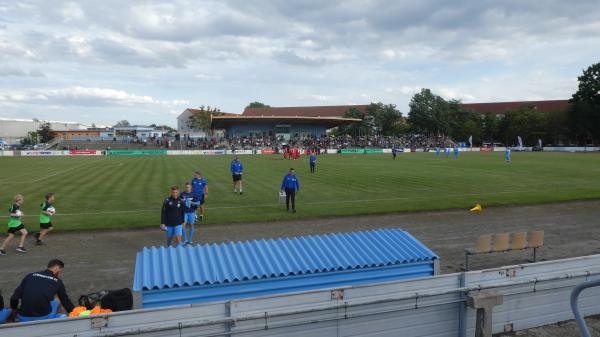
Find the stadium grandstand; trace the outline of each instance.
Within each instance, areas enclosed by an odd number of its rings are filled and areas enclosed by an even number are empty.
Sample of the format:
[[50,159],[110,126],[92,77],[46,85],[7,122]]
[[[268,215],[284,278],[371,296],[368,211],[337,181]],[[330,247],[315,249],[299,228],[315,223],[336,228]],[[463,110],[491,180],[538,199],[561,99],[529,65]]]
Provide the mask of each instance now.
[[235,115],[213,116],[211,128],[216,129],[224,129],[227,138],[244,137],[273,137],[288,140],[292,138],[318,138],[326,135],[329,129],[339,126],[357,123],[362,120],[354,118],[345,118],[344,115],[349,109],[353,108],[365,113],[368,105],[340,105],[338,106],[317,106],[295,107],[278,107],[246,108],[241,115]]
[[[149,149],[241,149],[252,150],[280,148],[286,144],[306,148],[333,148],[337,149],[352,148],[390,148],[394,146],[408,148],[430,148],[453,145],[454,141],[444,136],[428,136],[416,134],[408,134],[392,137],[370,136],[333,136],[329,131],[337,127],[359,123],[360,119],[345,117],[345,113],[351,108],[366,113],[368,105],[337,105],[331,106],[278,107],[245,108],[241,114],[229,113],[220,113],[211,116],[210,127],[210,134],[205,131],[191,128],[188,122],[191,116],[201,110],[190,108],[184,110],[177,118],[177,133],[165,129],[139,125],[124,127],[100,128],[85,128],[65,130],[55,130],[56,140],[51,148],[58,149]],[[569,100],[548,100],[546,101],[522,101],[479,103],[462,103],[463,108],[482,114],[495,113],[498,118],[502,118],[506,112],[532,106],[541,113],[568,109]]]

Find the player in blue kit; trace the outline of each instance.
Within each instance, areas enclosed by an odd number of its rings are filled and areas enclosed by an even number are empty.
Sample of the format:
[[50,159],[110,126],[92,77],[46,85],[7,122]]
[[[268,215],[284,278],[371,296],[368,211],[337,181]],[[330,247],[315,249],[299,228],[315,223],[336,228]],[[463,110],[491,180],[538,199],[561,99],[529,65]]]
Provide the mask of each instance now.
[[439,159],[440,155],[441,149],[438,145],[438,147],[436,147],[436,155]]
[[243,166],[237,155],[231,163],[230,168],[232,175],[234,191],[234,193],[238,193],[238,185],[239,187],[239,194],[241,195],[243,192],[242,180],[243,170]]
[[511,149],[507,147],[505,151],[505,160],[506,162],[510,162],[511,160]]
[[309,158],[310,170],[311,173],[315,173],[315,169],[317,160],[317,156],[316,153],[312,152]]
[[192,193],[195,199],[195,203],[200,211],[199,217],[200,221],[203,221],[204,212],[205,206],[205,202],[208,195],[208,191],[207,182],[200,171],[196,171],[193,178],[191,183],[192,185]]
[[459,155],[459,150],[458,146],[455,145],[454,149],[454,153],[455,159],[458,159]]
[[180,196],[183,201],[184,207],[184,212],[183,235],[183,244],[193,244],[193,237],[195,230],[195,222],[196,216],[195,212],[197,208],[194,197],[192,193],[192,186],[190,182],[186,182],[185,186],[185,190]]

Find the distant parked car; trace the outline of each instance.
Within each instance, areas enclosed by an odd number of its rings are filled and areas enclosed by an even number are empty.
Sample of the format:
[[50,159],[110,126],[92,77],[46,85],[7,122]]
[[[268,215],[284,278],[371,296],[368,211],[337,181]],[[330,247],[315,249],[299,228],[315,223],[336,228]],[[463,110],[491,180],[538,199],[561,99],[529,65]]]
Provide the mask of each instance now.
[[536,151],[535,152],[539,151],[543,151],[543,148],[538,145],[536,145],[532,147],[532,151]]
[[44,150],[47,146],[49,144],[42,143],[40,143],[33,146],[34,151],[35,150]]

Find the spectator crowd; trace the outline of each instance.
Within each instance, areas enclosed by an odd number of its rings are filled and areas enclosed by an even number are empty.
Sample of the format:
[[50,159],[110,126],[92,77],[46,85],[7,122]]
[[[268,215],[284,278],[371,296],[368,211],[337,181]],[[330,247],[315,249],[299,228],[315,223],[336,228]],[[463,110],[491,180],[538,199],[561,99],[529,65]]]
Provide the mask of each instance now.
[[[347,135],[337,136],[330,135],[319,137],[293,137],[289,139],[257,136],[215,137],[196,138],[174,136],[153,137],[149,138],[125,137],[92,140],[108,146],[117,143],[133,144],[144,147],[166,149],[207,150],[277,150],[287,146],[308,149],[331,149],[368,148],[406,148],[415,149],[419,148],[428,149],[451,146],[454,144],[447,136],[430,136],[419,134],[405,134],[398,136],[351,136]],[[90,138],[77,144],[69,144],[70,148],[64,147],[64,149],[77,149],[77,145],[82,148],[86,147],[86,143],[90,143]]]

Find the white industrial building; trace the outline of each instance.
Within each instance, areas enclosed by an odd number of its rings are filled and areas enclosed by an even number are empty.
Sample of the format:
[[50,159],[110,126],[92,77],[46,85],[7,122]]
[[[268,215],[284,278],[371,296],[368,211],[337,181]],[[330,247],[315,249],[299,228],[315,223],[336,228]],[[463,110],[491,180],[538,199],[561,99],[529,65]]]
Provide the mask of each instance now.
[[[38,130],[41,124],[45,121],[34,119],[22,119],[0,118],[0,142],[3,142],[7,144],[18,144],[23,138],[27,137],[29,132],[34,132]],[[54,131],[86,130],[90,126],[75,122],[49,121],[52,131]]]
[[207,136],[205,131],[190,128],[188,123],[189,119],[192,114],[196,109],[188,108],[183,111],[177,118],[177,131],[182,137],[186,136],[192,138],[203,138]]

